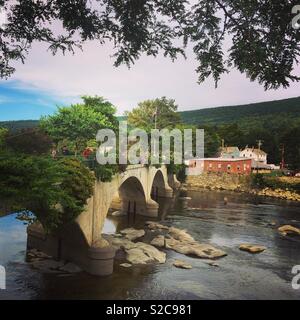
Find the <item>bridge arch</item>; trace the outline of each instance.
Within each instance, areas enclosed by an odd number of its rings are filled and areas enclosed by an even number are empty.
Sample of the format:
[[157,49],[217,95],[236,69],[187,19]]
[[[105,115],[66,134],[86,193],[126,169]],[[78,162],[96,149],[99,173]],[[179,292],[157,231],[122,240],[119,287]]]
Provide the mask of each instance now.
[[122,183],[118,189],[118,194],[120,201],[121,206],[121,210],[125,212],[131,212],[135,211],[138,214],[142,215],[146,215],[147,211],[147,204],[146,193],[142,184],[140,180],[136,176],[131,176]]

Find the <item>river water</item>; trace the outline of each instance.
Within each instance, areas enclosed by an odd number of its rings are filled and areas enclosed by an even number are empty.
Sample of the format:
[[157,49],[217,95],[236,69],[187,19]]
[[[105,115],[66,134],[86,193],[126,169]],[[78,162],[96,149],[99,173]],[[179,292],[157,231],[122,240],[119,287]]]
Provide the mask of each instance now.
[[[281,236],[276,229],[279,225],[289,224],[300,227],[300,204],[226,192],[202,191],[200,192],[189,192],[190,201],[178,199],[169,200],[160,200],[160,218],[165,224],[187,230],[198,242],[211,244],[227,252],[227,256],[217,260],[218,267],[209,265],[206,260],[186,256],[167,250],[167,263],[162,265],[135,266],[131,268],[119,267],[120,261],[116,260],[114,275],[102,278],[94,277],[84,273],[68,275],[58,274],[44,274],[35,270],[25,262],[26,238],[26,226],[13,215],[0,217],[0,264],[6,267],[6,290],[0,290],[0,299],[182,299],[300,299],[300,290],[293,290],[291,283],[293,276],[291,272],[294,265],[300,265],[300,236]],[[103,232],[110,234],[126,228],[129,222],[126,217],[108,218]],[[261,244],[267,247],[267,251],[255,255],[238,250],[240,243],[252,243]],[[178,269],[172,266],[173,259],[183,259],[194,267],[190,270]],[[138,216],[133,226],[142,227],[146,219]],[[224,205],[224,197],[228,198],[228,203]]]

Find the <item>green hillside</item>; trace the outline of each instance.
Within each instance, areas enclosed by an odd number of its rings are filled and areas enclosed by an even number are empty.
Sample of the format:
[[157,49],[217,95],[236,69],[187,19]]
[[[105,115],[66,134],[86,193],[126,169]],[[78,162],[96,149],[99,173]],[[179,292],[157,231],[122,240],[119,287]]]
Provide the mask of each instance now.
[[273,122],[279,120],[288,123],[291,121],[294,122],[300,120],[300,97],[282,100],[265,102],[243,105],[222,107],[180,112],[183,122],[196,125],[216,125],[233,123],[237,123],[242,126],[266,123]]
[[17,121],[6,121],[0,122],[0,127],[9,129],[11,132],[15,132],[20,130],[28,128],[32,128],[38,126],[38,120],[21,120]]
[[[222,107],[180,112],[181,118],[184,123],[195,125],[200,128],[204,128],[206,133],[206,145],[219,147],[223,138],[226,145],[233,145],[242,148],[247,145],[252,146],[256,146],[259,140],[261,140],[263,150],[268,153],[268,159],[269,163],[279,164],[282,157],[282,148],[284,145],[285,155],[285,161],[292,168],[296,168],[300,170],[300,97],[281,100],[243,105]],[[38,120],[25,120],[21,121],[14,121],[0,122],[0,127],[5,127],[14,132],[26,128],[36,127],[38,124]],[[126,117],[117,117],[122,121]]]

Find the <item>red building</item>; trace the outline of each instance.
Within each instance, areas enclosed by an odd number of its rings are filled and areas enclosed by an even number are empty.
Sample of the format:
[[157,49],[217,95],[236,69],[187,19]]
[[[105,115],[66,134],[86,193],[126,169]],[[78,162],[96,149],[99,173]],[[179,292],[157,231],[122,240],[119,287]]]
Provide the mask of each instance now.
[[195,175],[200,174],[203,172],[222,173],[243,174],[247,175],[251,174],[251,167],[252,159],[242,158],[227,159],[225,158],[205,158],[199,159],[188,160],[189,174]]

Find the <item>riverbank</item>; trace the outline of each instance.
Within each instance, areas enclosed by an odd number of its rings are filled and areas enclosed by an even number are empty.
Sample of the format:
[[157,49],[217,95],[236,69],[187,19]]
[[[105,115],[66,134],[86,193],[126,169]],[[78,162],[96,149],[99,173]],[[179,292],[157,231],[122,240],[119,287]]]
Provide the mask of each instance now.
[[276,181],[278,186],[284,186],[285,188],[276,187],[276,183],[273,182],[274,187],[265,187],[262,182],[260,186],[257,182],[257,176],[251,176],[228,174],[222,174],[205,173],[195,176],[188,176],[185,183],[183,184],[183,188],[185,188],[189,191],[201,191],[201,189],[216,190],[224,190],[238,192],[247,193],[259,196],[278,198],[283,200],[296,201],[300,202],[300,193],[296,191],[292,190],[294,182],[289,184],[286,179],[284,182],[279,178],[272,178],[272,180],[276,179],[279,181]]

